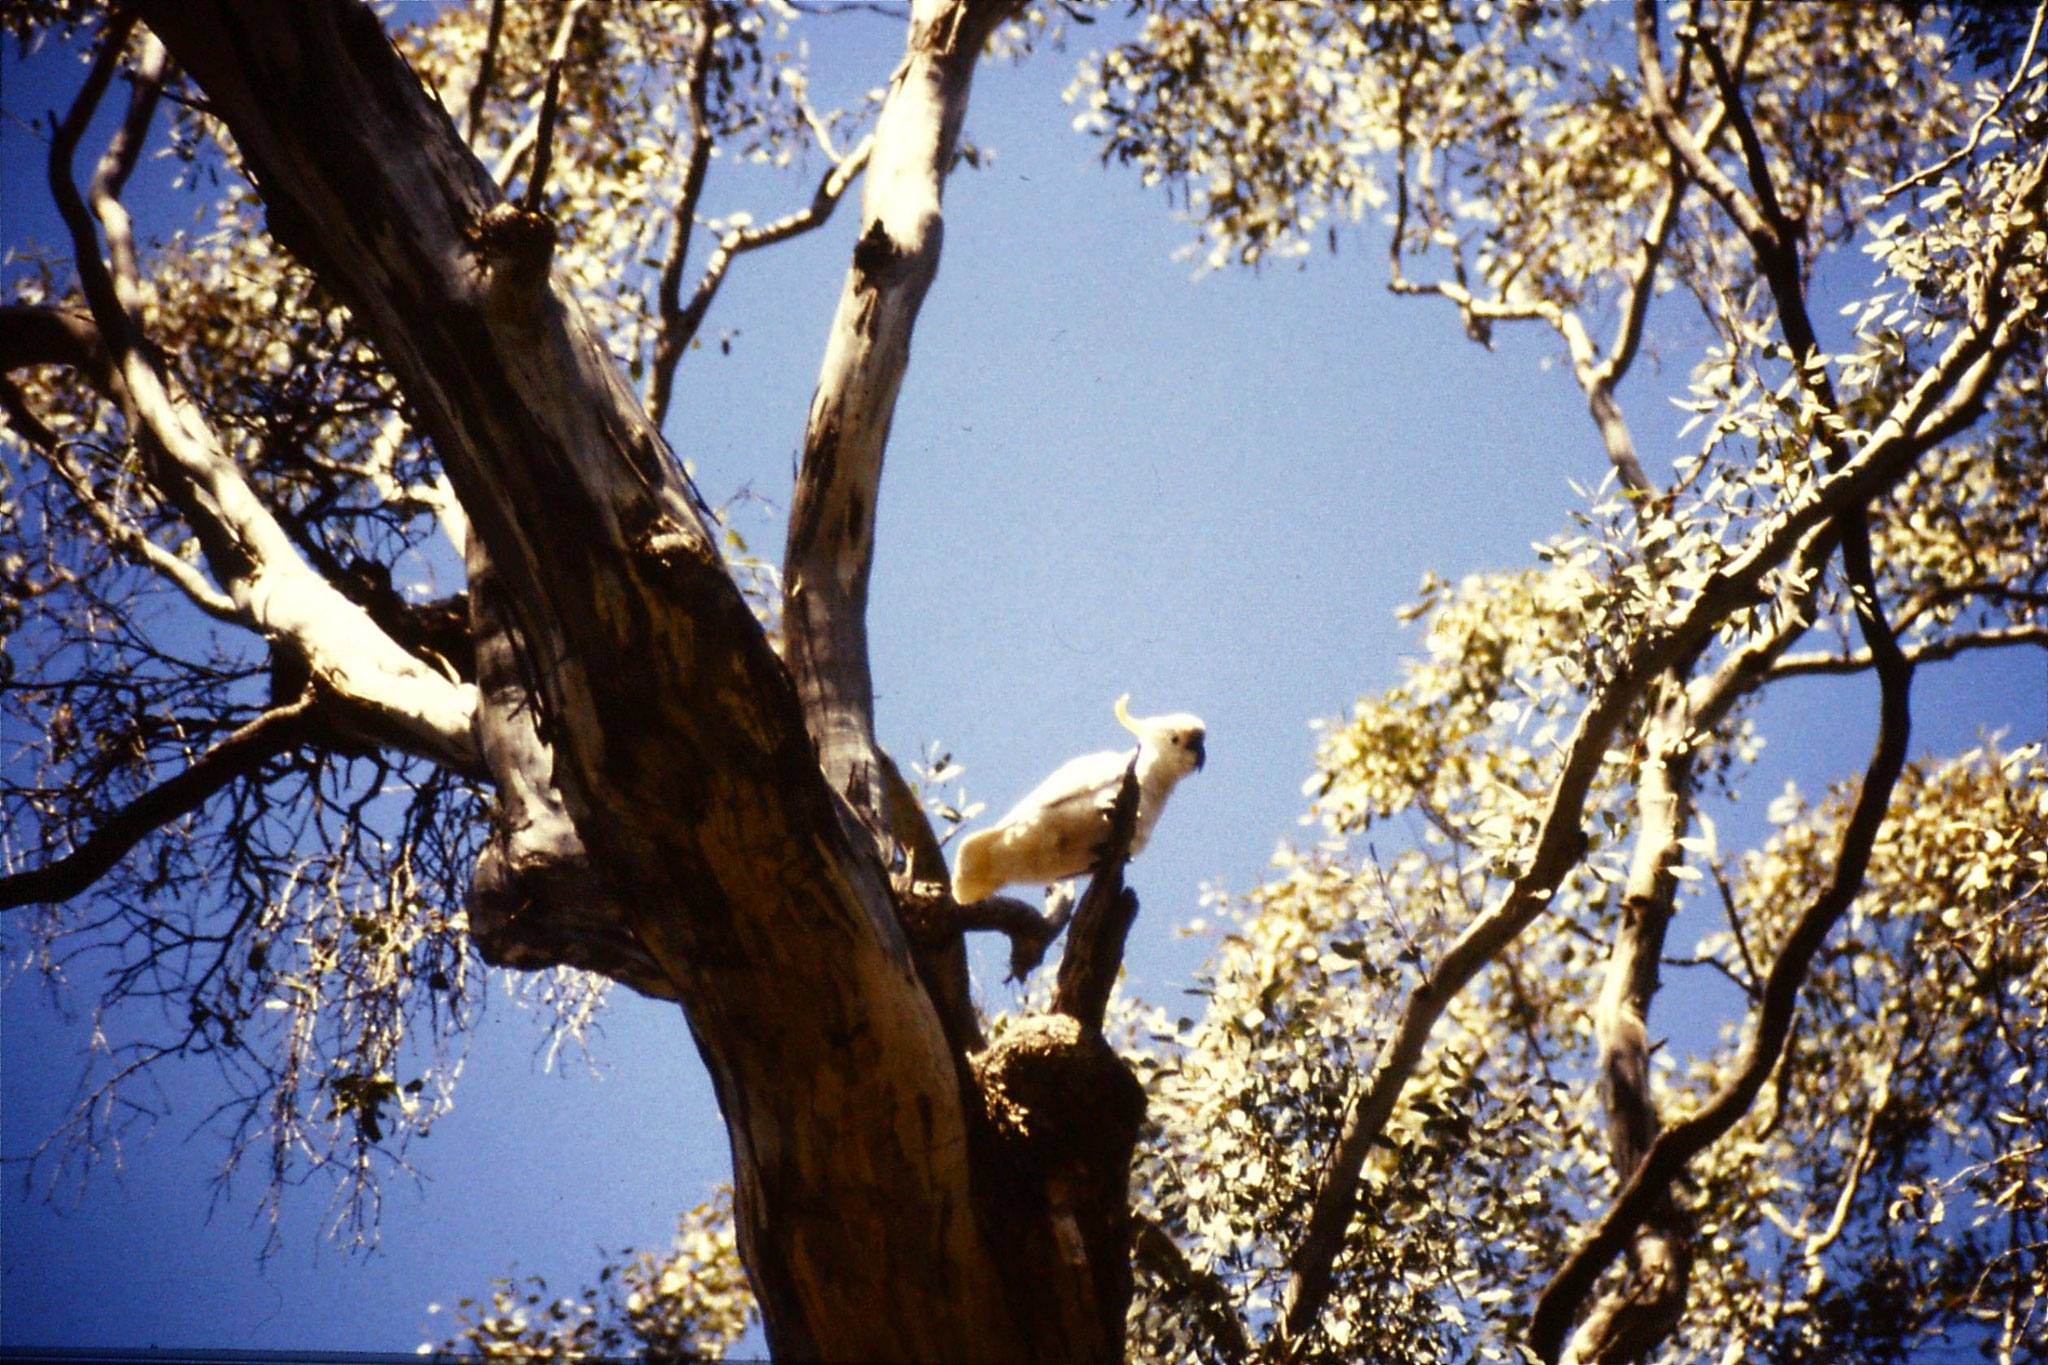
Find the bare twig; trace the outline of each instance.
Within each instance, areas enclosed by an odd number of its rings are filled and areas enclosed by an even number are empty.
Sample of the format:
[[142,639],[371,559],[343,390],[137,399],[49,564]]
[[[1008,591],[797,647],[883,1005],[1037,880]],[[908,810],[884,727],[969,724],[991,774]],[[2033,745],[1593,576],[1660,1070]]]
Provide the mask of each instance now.
[[195,810],[232,781],[256,773],[265,763],[316,735],[315,697],[309,694],[288,705],[264,713],[214,746],[182,771],[121,808],[67,854],[40,867],[0,878],[0,911],[30,904],[62,902],[89,888],[152,830]]
[[1741,915],[1728,879],[1721,867],[1717,865],[1711,869],[1711,874],[1721,900],[1732,938],[1742,960],[1744,971],[1740,976],[1723,965],[1721,969],[1742,991],[1751,1004],[1755,1004],[1761,993],[1760,983],[1762,975],[1744,929]]
[[[1973,651],[2020,646],[2033,646],[2048,649],[2048,625],[2024,624],[1964,632],[1904,647],[1905,656],[1916,665],[1944,661]],[[1873,668],[1876,659],[1871,650],[1866,649],[1852,653],[1812,652],[1783,657],[1769,667],[1767,675],[1772,680],[1801,676],[1858,674]]]
[[559,105],[560,80],[575,26],[589,0],[571,0],[564,9],[549,52],[546,78],[536,133],[536,157],[522,205],[527,214],[537,214],[544,208],[547,182],[551,169],[555,128]]
[[870,135],[824,174],[808,206],[765,224],[731,229],[724,233],[711,254],[689,301],[671,316],[665,316],[662,349],[657,354],[657,376],[663,355],[672,347],[674,358],[668,365],[669,376],[694,339],[734,260],[741,255],[785,241],[827,224],[848,189],[865,168],[875,140]]
[[1846,1227],[1864,1176],[1871,1164],[1877,1127],[1889,1110],[1892,1084],[1899,1058],[1895,1056],[1886,1062],[1876,1092],[1869,1105],[1860,1132],[1857,1147],[1843,1173],[1841,1187],[1828,1223],[1810,1239],[1803,1238],[1800,1254],[1808,1279],[1806,1294],[1809,1299],[1817,1298],[1826,1274],[1824,1254],[1840,1237]]
[[717,27],[723,15],[719,6],[707,2],[698,11],[699,32],[685,71],[685,97],[691,141],[685,172],[672,216],[671,240],[657,290],[660,331],[655,347],[648,402],[649,417],[657,428],[664,426],[672,398],[674,374],[691,337],[683,334],[680,300],[680,284],[713,145],[706,102],[709,75]]
[[489,7],[485,41],[476,75],[468,95],[464,139],[474,146],[481,122],[485,103],[494,80],[497,54],[502,28],[504,0],[487,0]]

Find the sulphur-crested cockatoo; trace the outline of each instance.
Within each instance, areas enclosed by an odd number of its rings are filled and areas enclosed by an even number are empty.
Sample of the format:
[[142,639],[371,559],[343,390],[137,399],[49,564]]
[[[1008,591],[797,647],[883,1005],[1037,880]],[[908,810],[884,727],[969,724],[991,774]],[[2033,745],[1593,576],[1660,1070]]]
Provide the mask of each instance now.
[[[1092,753],[1067,762],[1037,786],[995,825],[967,836],[961,843],[952,879],[955,901],[967,905],[1013,883],[1050,884],[1088,871],[1108,831],[1108,815],[1131,757],[1129,750]],[[1116,718],[1138,737],[1137,764],[1138,803],[1130,853],[1140,852],[1177,782],[1205,762],[1203,721],[1187,713],[1134,719],[1127,712],[1128,693],[1115,702]]]

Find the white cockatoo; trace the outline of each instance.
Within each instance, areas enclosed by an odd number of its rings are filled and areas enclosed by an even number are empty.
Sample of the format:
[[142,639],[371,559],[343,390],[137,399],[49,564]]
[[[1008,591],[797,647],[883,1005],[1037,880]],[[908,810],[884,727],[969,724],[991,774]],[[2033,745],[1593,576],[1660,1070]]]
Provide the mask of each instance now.
[[[960,844],[952,883],[955,901],[967,905],[1013,883],[1048,884],[1087,872],[1108,832],[1108,816],[1132,754],[1111,750],[1080,756],[1059,767],[993,826],[968,835]],[[1176,783],[1205,762],[1205,730],[1202,721],[1189,713],[1137,719],[1127,713],[1128,693],[1115,702],[1116,719],[1139,738],[1136,760],[1138,802],[1130,854],[1141,852]]]

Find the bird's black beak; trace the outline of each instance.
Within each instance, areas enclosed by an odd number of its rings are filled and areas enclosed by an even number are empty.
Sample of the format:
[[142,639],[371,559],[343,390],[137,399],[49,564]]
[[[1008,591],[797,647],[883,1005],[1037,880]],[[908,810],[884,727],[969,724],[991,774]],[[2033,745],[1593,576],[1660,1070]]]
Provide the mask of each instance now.
[[1195,769],[1199,771],[1204,767],[1206,758],[1205,737],[1199,736],[1192,740],[1191,748],[1194,758]]

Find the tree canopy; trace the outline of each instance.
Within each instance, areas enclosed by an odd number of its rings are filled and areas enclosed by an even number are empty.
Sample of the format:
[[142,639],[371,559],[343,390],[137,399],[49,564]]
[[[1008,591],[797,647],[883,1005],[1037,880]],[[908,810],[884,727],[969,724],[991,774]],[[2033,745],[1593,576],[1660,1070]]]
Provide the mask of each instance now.
[[[865,105],[817,109],[789,38],[801,5],[487,0],[386,29],[354,1],[150,0],[127,7],[22,6],[16,31],[91,47],[82,93],[47,131],[66,248],[11,262],[0,320],[5,661],[8,944],[126,1004],[162,1001],[170,1031],[107,1058],[63,1143],[90,1159],[137,1075],[210,1056],[233,1087],[231,1143],[283,1180],[331,1167],[361,1232],[408,1141],[454,1102],[453,1069],[417,1061],[469,1025],[482,969],[531,975],[572,1031],[614,983],[678,1005],[720,1093],[736,1188],[685,1215],[674,1252],[605,1267],[580,1298],[506,1283],[472,1309],[461,1338],[483,1352],[725,1351],[757,1312],[778,1355],[907,1358],[1885,1360],[1960,1340],[2003,1360],[2048,1360],[2048,762],[2038,736],[1990,736],[1960,754],[1913,749],[1915,669],[1989,651],[2048,648],[2047,6],[1529,0],[1155,0],[1080,67],[1077,126],[1187,216],[1208,269],[1269,268],[1368,241],[1418,314],[1490,346],[1512,327],[1545,334],[1587,408],[1590,459],[1525,449],[1595,483],[1522,567],[1430,576],[1412,607],[1422,653],[1321,732],[1303,840],[1238,899],[1189,1017],[1109,994],[1130,914],[1116,835],[1071,920],[1007,899],[952,903],[941,837],[969,819],[940,764],[907,772],[876,742],[865,618],[884,450],[942,239],[942,194],[984,50],[1027,51],[1090,10],[918,0],[901,65]],[[669,451],[676,379],[730,270],[830,218],[859,184],[861,227],[806,422],[781,560],[763,558]],[[1843,753],[1828,791],[1761,793],[1750,780],[1780,690],[1818,675],[1862,676],[1868,754]],[[122,193],[153,135],[214,195],[211,229],[139,246]],[[700,209],[720,158],[813,172],[810,203],[765,222]],[[969,994],[963,934],[1005,932],[1021,975],[1066,939],[1021,1012],[983,1019]],[[1725,1003],[1719,1046],[1666,1047],[1661,997]],[[74,161],[119,72],[127,109],[82,185]],[[1623,406],[1677,375],[1688,422],[1668,433]]]

